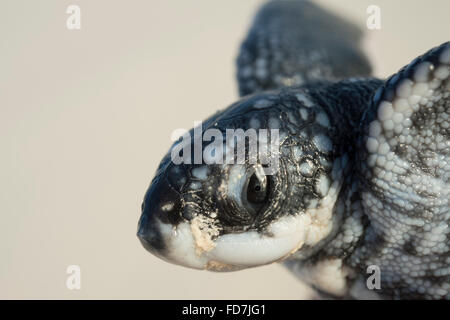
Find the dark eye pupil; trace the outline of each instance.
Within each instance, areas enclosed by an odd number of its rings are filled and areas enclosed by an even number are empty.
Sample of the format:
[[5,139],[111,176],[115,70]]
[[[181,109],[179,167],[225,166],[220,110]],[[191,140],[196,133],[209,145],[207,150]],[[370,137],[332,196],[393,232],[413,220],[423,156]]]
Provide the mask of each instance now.
[[257,176],[256,174],[253,174],[250,179],[248,184],[247,191],[247,199],[249,203],[254,204],[259,204],[265,201],[268,195],[268,187],[267,183],[268,183],[267,179],[264,175],[262,178]]

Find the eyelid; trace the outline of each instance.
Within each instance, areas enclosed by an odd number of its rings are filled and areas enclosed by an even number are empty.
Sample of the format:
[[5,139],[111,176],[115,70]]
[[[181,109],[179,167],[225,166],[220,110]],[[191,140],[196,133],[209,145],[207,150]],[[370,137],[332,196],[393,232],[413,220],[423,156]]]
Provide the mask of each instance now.
[[257,177],[259,181],[264,181],[266,180],[266,176],[264,172],[264,170],[262,166],[256,166],[254,173]]
[[[264,172],[263,168],[259,166],[259,167],[256,168],[254,173],[256,176],[262,187],[267,188],[268,183],[268,179]],[[251,176],[250,177],[251,179]]]
[[260,165],[258,165],[253,167],[247,171],[247,178],[242,190],[242,202],[246,210],[250,213],[256,216],[260,211],[264,205],[263,202],[259,204],[251,203],[247,198],[248,187],[251,179],[253,175],[257,175],[256,176],[261,183],[264,188],[268,188],[269,180],[268,176],[265,175],[264,168]]

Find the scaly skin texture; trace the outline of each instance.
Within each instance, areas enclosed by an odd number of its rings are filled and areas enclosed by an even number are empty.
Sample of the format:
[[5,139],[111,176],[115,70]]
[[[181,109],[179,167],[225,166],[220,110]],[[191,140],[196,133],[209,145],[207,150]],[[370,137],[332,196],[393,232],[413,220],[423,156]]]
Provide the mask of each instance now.
[[[147,250],[170,262],[194,268],[218,271],[236,270],[281,261],[292,271],[324,296],[336,298],[449,299],[450,277],[448,238],[450,158],[449,115],[450,44],[446,43],[424,54],[386,81],[370,78],[370,66],[358,47],[359,30],[307,1],[272,1],[260,10],[238,56],[238,76],[241,100],[203,122],[202,130],[212,129],[225,136],[228,129],[278,129],[280,144],[275,153],[279,158],[279,169],[272,174],[261,174],[262,163],[252,163],[247,156],[244,163],[212,164],[173,163],[170,156],[185,140],[175,143],[162,161],[145,197],[137,235]],[[366,285],[368,267],[379,270],[380,286],[370,291]],[[209,139],[198,145],[188,141],[189,148],[206,151]]]
[[[379,297],[402,299],[448,299],[450,282],[450,258],[448,244],[450,151],[449,144],[449,66],[450,44],[445,43],[420,57],[389,79],[376,91],[359,121],[360,131],[355,130],[356,140],[351,145],[357,147],[348,153],[354,155],[351,173],[345,173],[346,181],[334,208],[343,212],[344,220],[334,238],[310,260],[299,259],[286,262],[289,268],[302,275],[302,270],[312,268],[324,261],[332,261],[343,274],[345,282],[333,293],[350,297],[354,295],[372,298],[372,294],[361,288],[367,277],[366,271],[369,266],[377,266],[381,273],[381,289],[375,291]],[[325,290],[330,288],[320,283],[319,289]],[[305,272],[308,277],[314,272]],[[343,82],[334,84],[340,87]]]
[[362,35],[361,31],[342,19],[307,1],[272,1],[263,6],[256,16],[248,34],[242,45],[237,61],[238,71],[237,75],[240,94],[245,95],[269,89],[300,85],[315,80],[336,80],[359,76],[370,76],[371,68],[368,60],[360,50],[359,45]]

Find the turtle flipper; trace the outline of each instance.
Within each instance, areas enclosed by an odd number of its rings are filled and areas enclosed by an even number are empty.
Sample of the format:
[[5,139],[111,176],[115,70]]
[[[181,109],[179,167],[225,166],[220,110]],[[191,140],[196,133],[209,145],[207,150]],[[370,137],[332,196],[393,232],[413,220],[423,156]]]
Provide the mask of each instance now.
[[392,290],[393,295],[408,297],[450,298],[449,240],[450,236],[450,127],[450,41],[431,50],[412,62],[390,78],[374,95],[371,107],[367,111],[365,116],[360,158],[361,193],[364,210],[371,222],[365,240],[366,244],[355,257],[357,263],[363,261],[367,264],[378,264],[381,268],[381,276],[385,289]]
[[371,68],[368,60],[359,48],[362,33],[360,29],[335,15],[306,0],[277,0],[270,1],[261,8],[256,16],[249,32],[241,47],[237,61],[239,90],[242,95],[289,86],[299,85],[312,80],[337,80],[352,77],[370,76]]

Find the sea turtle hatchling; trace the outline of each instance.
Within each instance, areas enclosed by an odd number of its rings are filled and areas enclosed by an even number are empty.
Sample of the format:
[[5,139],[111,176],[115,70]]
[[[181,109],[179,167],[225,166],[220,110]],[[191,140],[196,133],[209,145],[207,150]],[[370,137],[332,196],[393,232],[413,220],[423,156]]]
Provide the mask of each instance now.
[[[227,129],[278,129],[279,147],[271,154],[278,157],[278,169],[270,174],[263,170],[267,166],[246,156],[243,163],[175,164],[170,157],[179,140],[161,162],[145,196],[137,235],[146,249],[164,260],[187,267],[217,271],[232,271],[282,261],[288,268],[321,293],[335,298],[450,299],[449,211],[450,187],[450,42],[445,43],[425,53],[386,80],[371,78],[371,67],[359,47],[361,32],[356,28],[309,1],[270,1],[260,9],[242,46],[237,62],[240,100],[204,121],[200,132],[212,129],[225,135]],[[368,270],[379,272],[380,284],[374,288],[367,287]],[[203,140],[200,152],[208,145]]]

